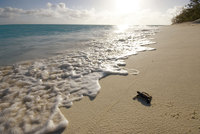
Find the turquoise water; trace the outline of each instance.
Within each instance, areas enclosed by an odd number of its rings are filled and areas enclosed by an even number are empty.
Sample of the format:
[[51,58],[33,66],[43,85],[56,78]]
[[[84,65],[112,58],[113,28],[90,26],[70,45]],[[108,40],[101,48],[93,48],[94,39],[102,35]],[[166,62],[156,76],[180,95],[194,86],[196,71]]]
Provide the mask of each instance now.
[[26,60],[30,60],[40,58],[45,58],[50,56],[55,55],[59,52],[68,49],[72,49],[76,48],[85,47],[86,42],[98,38],[102,38],[106,35],[103,35],[112,29],[113,29],[113,26],[97,25],[0,25],[0,65],[9,65],[18,62]]

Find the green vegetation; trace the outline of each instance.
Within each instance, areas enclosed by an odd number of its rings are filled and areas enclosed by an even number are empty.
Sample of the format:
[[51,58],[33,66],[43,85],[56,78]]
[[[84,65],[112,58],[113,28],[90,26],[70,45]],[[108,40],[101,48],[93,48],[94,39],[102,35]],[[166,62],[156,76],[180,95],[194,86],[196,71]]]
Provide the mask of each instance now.
[[184,7],[179,15],[175,16],[172,20],[172,22],[173,24],[178,23],[193,21],[194,21],[200,18],[200,0],[190,0],[190,3]]

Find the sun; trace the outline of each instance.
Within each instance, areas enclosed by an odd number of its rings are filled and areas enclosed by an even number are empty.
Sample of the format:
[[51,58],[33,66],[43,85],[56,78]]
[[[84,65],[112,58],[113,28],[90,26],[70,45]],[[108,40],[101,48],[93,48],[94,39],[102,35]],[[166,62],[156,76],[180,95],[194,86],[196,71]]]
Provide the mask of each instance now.
[[116,6],[116,11],[121,14],[123,14],[135,12],[139,10],[140,9],[140,5],[139,0],[116,0],[116,4],[115,2]]

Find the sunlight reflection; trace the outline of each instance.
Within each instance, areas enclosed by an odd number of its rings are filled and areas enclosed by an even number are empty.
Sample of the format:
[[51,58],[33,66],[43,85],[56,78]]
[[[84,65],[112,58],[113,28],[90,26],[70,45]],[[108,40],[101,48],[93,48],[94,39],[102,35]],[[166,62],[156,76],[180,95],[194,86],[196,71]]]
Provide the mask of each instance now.
[[125,24],[121,25],[117,25],[116,27],[116,31],[114,32],[118,33],[121,33],[126,31],[129,27],[129,25]]

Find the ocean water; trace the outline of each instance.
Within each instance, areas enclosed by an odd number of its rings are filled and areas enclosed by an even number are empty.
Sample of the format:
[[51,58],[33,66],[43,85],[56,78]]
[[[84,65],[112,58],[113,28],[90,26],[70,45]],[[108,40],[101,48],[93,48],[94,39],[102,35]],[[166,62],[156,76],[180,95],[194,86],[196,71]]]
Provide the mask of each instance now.
[[150,51],[155,49],[148,46],[155,43],[152,37],[158,30],[158,26],[131,26],[123,25],[119,26],[99,25],[0,25],[0,112],[0,133],[11,134],[32,133],[41,134],[54,131],[67,126],[68,122],[66,118],[62,114],[59,109],[61,107],[70,107],[74,101],[81,100],[85,95],[92,99],[96,97],[100,89],[99,80],[100,79],[112,74],[125,75],[131,74],[135,75],[139,73],[139,70],[125,68],[125,60],[131,55],[135,55],[142,51]]
[[0,65],[11,65],[14,63],[26,60],[31,60],[41,58],[46,58],[53,55],[57,55],[57,53],[63,50],[77,48],[84,47],[85,42],[90,41],[93,39],[100,38],[108,31],[112,29],[112,26],[106,26],[76,25],[0,25]]

